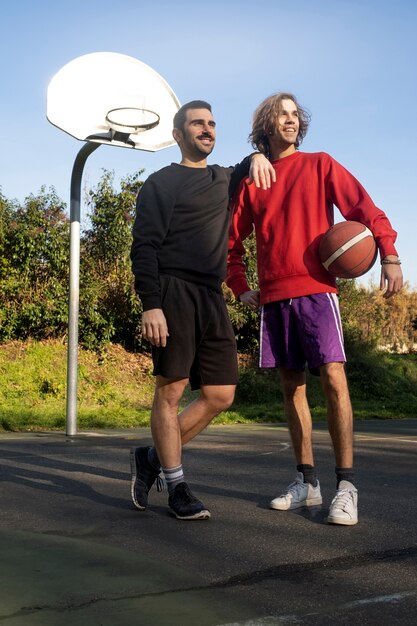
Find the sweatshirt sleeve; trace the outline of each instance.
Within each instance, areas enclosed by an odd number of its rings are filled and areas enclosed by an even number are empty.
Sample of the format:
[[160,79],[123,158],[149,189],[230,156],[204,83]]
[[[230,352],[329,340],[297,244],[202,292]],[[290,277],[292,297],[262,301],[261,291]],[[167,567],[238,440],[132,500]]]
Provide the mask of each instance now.
[[357,221],[366,225],[374,235],[380,254],[381,259],[390,254],[397,255],[395,244],[397,235],[385,213],[376,206],[366,191],[356,178],[335,160],[326,155],[329,159],[328,170],[326,176],[326,192],[328,197],[337,207],[345,219]]
[[251,161],[251,154],[243,159],[240,163],[231,168],[232,171],[231,176],[229,188],[229,194],[231,198],[232,198],[240,184],[242,180],[246,178],[249,174]]
[[142,302],[144,311],[155,308],[161,308],[161,301],[159,275],[158,254],[168,230],[174,205],[174,199],[161,184],[158,184],[157,180],[151,176],[143,185],[138,195],[136,207],[136,216],[132,232],[133,238],[131,253],[132,268],[135,278],[135,289]]
[[253,222],[248,195],[248,188],[246,182],[242,181],[231,203],[232,213],[232,218],[229,232],[228,253],[227,272],[226,283],[233,292],[236,297],[245,292],[250,290],[247,280],[245,264],[243,260],[245,253],[243,242],[251,233],[253,229]]

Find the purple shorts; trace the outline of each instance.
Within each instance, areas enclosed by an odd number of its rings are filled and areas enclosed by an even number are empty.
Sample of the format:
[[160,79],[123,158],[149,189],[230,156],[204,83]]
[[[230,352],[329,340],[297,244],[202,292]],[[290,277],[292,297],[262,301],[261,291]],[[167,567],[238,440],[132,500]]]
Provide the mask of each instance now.
[[281,367],[298,370],[304,370],[306,364],[315,374],[320,366],[332,362],[345,362],[346,358],[344,349],[342,328],[337,294],[332,293],[321,293],[269,303],[262,307],[260,331],[260,367],[269,368]]

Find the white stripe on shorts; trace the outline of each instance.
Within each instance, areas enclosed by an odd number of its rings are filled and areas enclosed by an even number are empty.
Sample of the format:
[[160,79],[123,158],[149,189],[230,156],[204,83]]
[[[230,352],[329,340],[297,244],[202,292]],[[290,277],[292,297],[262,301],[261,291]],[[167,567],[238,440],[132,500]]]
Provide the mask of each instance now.
[[344,351],[343,335],[341,319],[340,314],[339,303],[337,295],[334,293],[326,293],[326,295],[329,300],[331,308],[335,322],[335,324],[339,338],[340,348],[343,354],[344,359],[346,360],[345,349]]
[[260,348],[259,353],[259,361],[258,366],[262,368],[261,362],[262,364],[262,356],[263,336],[263,326],[264,308],[264,304],[261,308],[260,325],[259,347]]

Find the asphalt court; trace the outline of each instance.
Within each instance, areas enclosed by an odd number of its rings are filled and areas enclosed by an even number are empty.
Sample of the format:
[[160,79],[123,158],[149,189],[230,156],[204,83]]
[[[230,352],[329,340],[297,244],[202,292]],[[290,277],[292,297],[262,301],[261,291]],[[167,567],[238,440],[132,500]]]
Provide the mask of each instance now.
[[61,433],[5,433],[0,435],[0,470],[2,502],[0,509],[0,620],[1,626],[98,625],[195,626],[271,626],[277,624],[413,624],[417,623],[417,503],[415,499],[417,420],[374,420],[355,423],[355,445],[359,495],[359,524],[354,527],[334,527],[326,524],[327,509],[334,494],[335,482],[331,444],[325,423],[314,427],[315,456],[323,495],[323,506],[289,512],[270,511],[267,503],[294,478],[294,465],[286,425],[212,426],[186,447],[183,460],[188,483],[213,513],[210,521],[180,522],[168,513],[166,492],[151,492],[149,509],[142,513],[133,509],[130,502],[129,448],[150,441],[149,429],[88,432],[70,438]]

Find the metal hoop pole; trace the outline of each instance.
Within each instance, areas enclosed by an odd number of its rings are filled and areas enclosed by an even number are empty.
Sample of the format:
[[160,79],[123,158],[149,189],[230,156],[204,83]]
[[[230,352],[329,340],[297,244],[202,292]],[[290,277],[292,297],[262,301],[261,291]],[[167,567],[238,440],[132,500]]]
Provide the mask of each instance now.
[[77,433],[77,394],[78,372],[78,328],[79,306],[79,279],[80,257],[80,214],[81,180],[85,163],[89,155],[101,145],[87,142],[78,153],[73,166],[71,181],[70,214],[70,263],[69,286],[68,321],[67,375],[66,422],[66,433],[69,437]]

